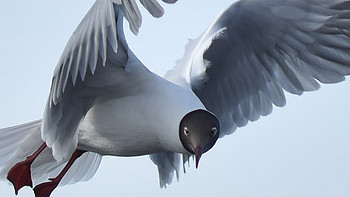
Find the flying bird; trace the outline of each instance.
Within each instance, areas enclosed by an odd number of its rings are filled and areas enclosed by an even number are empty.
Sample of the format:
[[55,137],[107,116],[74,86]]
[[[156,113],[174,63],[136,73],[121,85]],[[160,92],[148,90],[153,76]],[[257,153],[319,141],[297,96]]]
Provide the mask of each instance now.
[[[347,1],[283,1],[279,0],[253,1],[239,1],[224,11],[200,37],[187,45],[184,58],[163,77],[149,71],[131,50],[126,41],[122,24],[124,17],[128,21],[132,32],[136,34],[141,24],[141,17],[135,1],[97,0],[70,39],[55,70],[50,92],[43,119],[29,123],[1,130],[2,139],[7,139],[1,146],[1,156],[2,175],[13,183],[16,194],[22,186],[32,186],[37,196],[49,196],[57,185],[91,178],[97,169],[102,155],[127,156],[149,155],[159,169],[161,187],[171,183],[174,172],[178,171],[181,161],[186,162],[191,155],[195,155],[196,167],[203,153],[213,147],[218,138],[230,134],[238,127],[243,127],[249,122],[271,113],[273,105],[285,106],[284,91],[299,95],[306,91],[318,90],[320,83],[335,83],[345,80],[344,76],[350,74],[348,51],[350,44],[348,37],[349,5]],[[140,1],[154,17],[159,17],[164,13],[157,1]],[[73,163],[78,167],[67,171]]]

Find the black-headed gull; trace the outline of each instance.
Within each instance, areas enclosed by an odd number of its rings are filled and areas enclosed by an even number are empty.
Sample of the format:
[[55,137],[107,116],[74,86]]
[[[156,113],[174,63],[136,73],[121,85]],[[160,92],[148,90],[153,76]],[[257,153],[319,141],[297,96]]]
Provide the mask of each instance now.
[[[207,151],[215,142],[219,133],[223,136],[233,132],[236,126],[241,126],[271,112],[273,104],[283,106],[285,102],[282,88],[287,91],[296,94],[317,89],[318,85],[314,78],[322,82],[331,83],[340,81],[350,72],[347,66],[348,58],[344,53],[348,48],[347,30],[343,25],[347,12],[338,8],[347,8],[346,4],[323,1],[319,6],[312,2],[292,1],[285,5],[280,1],[242,1],[232,6],[198,39],[188,45],[186,57],[165,77],[170,82],[148,71],[129,49],[122,33],[120,7],[110,1],[97,1],[92,9],[77,30],[70,41],[55,72],[50,95],[42,123],[36,122],[2,130],[12,135],[15,131],[19,141],[24,138],[28,139],[18,147],[13,147],[18,153],[7,161],[3,171],[7,173],[12,166],[34,152],[39,154],[34,160],[32,174],[33,181],[42,173],[51,172],[53,168],[63,166],[77,148],[72,161],[85,151],[89,151],[84,157],[91,157],[91,161],[99,161],[99,154],[125,156],[151,154],[152,160],[160,167],[161,185],[169,184],[168,174],[172,174],[178,163],[178,152],[186,155],[196,153],[197,163],[202,152]],[[139,16],[137,12],[129,12],[122,8],[132,30],[136,33],[139,25]],[[46,148],[40,137],[40,124],[42,137],[52,149]],[[99,162],[91,162],[91,166],[85,170],[95,169]],[[23,182],[14,178],[9,177],[16,185]],[[18,168],[12,168],[14,172],[8,175],[17,175]],[[25,130],[32,130],[32,135],[28,137]],[[220,121],[221,131],[215,117]],[[175,167],[169,164],[176,160]],[[206,132],[195,134],[198,130]],[[203,121],[198,122],[197,116]],[[35,188],[47,187],[40,185]],[[187,137],[193,139],[188,142]],[[114,25],[114,16],[117,20]]]

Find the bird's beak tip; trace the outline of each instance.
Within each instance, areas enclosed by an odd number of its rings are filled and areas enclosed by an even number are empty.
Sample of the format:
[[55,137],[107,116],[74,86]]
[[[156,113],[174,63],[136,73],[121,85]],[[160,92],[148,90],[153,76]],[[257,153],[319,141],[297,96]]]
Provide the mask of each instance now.
[[195,153],[196,167],[196,169],[198,169],[199,161],[203,153],[203,151],[201,147],[199,146],[197,146],[194,151]]

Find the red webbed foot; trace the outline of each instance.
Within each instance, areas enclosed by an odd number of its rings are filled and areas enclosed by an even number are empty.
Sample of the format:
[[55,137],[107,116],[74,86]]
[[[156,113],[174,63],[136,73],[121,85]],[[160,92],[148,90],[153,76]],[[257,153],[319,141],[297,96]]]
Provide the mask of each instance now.
[[30,163],[26,160],[19,163],[12,167],[8,173],[7,178],[13,185],[15,190],[15,194],[17,195],[19,190],[20,189],[25,186],[29,186],[32,187],[32,183],[31,176],[30,167],[31,163]]
[[15,190],[15,194],[17,195],[19,190],[24,186],[28,186],[32,187],[33,186],[31,176],[31,165],[37,156],[45,149],[46,145],[44,142],[39,148],[39,149],[34,152],[31,156],[27,157],[27,159],[23,161],[18,163],[11,168],[8,173],[7,178],[13,185]]
[[50,182],[48,182],[42,183],[34,187],[34,190],[33,188],[36,197],[49,197],[54,189],[58,186],[59,182],[59,179],[57,182],[57,179],[50,179]]
[[51,181],[43,183],[42,183],[34,187],[34,190],[33,188],[36,197],[49,197],[53,191],[58,185],[59,183],[72,165],[76,159],[80,157],[85,151],[80,150],[76,150],[73,154],[68,162],[61,172],[59,174],[57,177],[49,179]]

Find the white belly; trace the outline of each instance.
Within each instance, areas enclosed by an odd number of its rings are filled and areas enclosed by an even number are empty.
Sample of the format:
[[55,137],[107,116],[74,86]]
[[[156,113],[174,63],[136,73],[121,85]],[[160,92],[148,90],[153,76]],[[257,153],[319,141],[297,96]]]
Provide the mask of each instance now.
[[175,96],[165,87],[163,88],[154,88],[141,94],[110,100],[95,106],[89,111],[80,128],[78,148],[99,153],[103,155],[132,156],[149,154],[167,151],[187,153],[183,147],[179,139],[179,124],[183,116],[190,111],[204,107],[193,94],[182,89],[177,90]]

